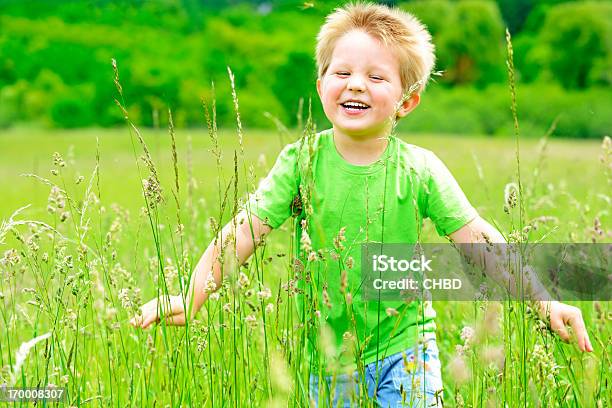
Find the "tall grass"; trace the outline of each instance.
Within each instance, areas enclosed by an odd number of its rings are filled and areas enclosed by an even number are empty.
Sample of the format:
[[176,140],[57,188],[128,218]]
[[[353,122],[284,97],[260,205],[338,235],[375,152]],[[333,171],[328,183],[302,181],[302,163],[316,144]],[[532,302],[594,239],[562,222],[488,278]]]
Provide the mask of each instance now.
[[[218,237],[221,227],[238,213],[246,193],[255,189],[255,172],[245,156],[244,138],[248,137],[240,123],[238,95],[233,93],[236,112],[236,140],[220,141],[214,98],[202,102],[216,174],[206,175],[206,182],[216,184],[217,196],[199,200],[190,148],[182,158],[170,111],[168,116],[172,179],[166,185],[145,138],[126,112],[118,69],[114,64],[118,106],[124,114],[133,150],[134,168],[141,180],[142,210],[132,214],[101,195],[100,179],[106,176],[98,147],[95,167],[87,178],[78,176],[71,162],[58,153],[53,157],[50,178],[30,175],[50,189],[46,215],[37,220],[29,207],[17,211],[0,225],[1,256],[0,307],[0,383],[21,386],[42,386],[50,384],[67,387],[67,403],[71,406],[288,406],[303,407],[311,405],[308,391],[310,374],[319,377],[321,405],[333,400],[333,386],[340,372],[332,377],[332,387],[327,388],[323,379],[326,359],[335,352],[328,332],[316,322],[323,307],[345,307],[351,317],[352,297],[349,291],[343,292],[344,305],[329,305],[325,287],[317,287],[316,253],[308,248],[309,199],[313,185],[311,164],[305,163],[302,182],[303,215],[291,220],[286,242],[265,240],[246,265],[236,263],[234,242],[222,248],[223,282],[195,318],[183,327],[169,326],[164,320],[150,331],[135,330],[127,322],[138,313],[143,299],[184,293],[194,266],[208,240]],[[455,406],[608,406],[612,403],[610,390],[611,314],[608,302],[580,303],[596,350],[590,357],[559,341],[524,303],[480,301],[470,303],[436,302],[446,405]],[[567,190],[543,192],[523,179],[519,153],[518,120],[515,114],[517,179],[506,190],[505,204],[511,227],[505,234],[510,241],[528,241],[535,229],[565,228],[563,221],[542,215],[540,201],[569,195],[574,206],[583,204]],[[601,222],[603,215],[586,213],[569,238],[575,241],[606,240],[610,233]],[[309,114],[302,130],[283,130],[285,137],[302,138],[302,148],[312,155],[315,129]],[[531,182],[540,184],[547,151],[542,148]],[[347,337],[357,358],[363,349],[353,323]],[[374,406],[362,384],[360,396],[351,395],[354,406]],[[345,243],[340,230],[334,244],[341,264],[348,261],[342,257]],[[610,172],[610,140],[605,139],[602,158],[606,171]],[[509,62],[513,112],[515,112],[513,71],[510,57]],[[221,143],[236,146],[229,157],[223,155]],[[292,256],[299,243],[305,263]],[[364,366],[358,364],[357,369],[364,376]],[[393,316],[393,310],[379,311]]]

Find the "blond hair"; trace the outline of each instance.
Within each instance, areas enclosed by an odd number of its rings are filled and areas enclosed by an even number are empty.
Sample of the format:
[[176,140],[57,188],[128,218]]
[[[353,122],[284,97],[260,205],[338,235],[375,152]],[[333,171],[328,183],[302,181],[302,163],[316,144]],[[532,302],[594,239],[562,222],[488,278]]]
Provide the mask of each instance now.
[[317,37],[316,56],[317,69],[319,79],[325,74],[329,66],[336,43],[344,34],[354,30],[361,30],[380,41],[385,46],[390,47],[398,58],[400,67],[400,76],[404,92],[421,92],[428,81],[435,62],[434,46],[431,41],[431,36],[424,25],[415,17],[409,13],[398,9],[370,3],[352,3],[337,9],[326,17],[326,21],[321,28]]

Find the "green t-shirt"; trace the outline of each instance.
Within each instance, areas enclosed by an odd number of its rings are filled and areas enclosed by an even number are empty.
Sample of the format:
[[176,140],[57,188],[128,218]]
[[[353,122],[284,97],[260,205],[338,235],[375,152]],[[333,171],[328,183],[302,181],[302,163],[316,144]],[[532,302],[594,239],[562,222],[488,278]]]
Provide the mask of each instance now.
[[[374,163],[364,166],[350,164],[337,153],[331,128],[318,134],[310,141],[304,139],[284,147],[274,166],[247,203],[248,210],[273,228],[278,228],[295,212],[295,197],[307,195],[308,199],[302,198],[303,215],[307,214],[307,229],[314,251],[320,251],[325,257],[310,263],[319,293],[321,320],[328,324],[335,338],[336,351],[341,352],[346,344],[346,333],[355,333],[365,365],[414,346],[419,334],[431,333],[436,329],[433,320],[435,313],[428,302],[363,301],[361,290],[361,244],[366,242],[389,243],[420,243],[423,218],[431,218],[441,237],[454,232],[478,215],[443,162],[430,151],[404,142],[391,135],[385,153]],[[341,269],[346,270],[348,286],[345,291],[352,294],[352,317],[345,303],[345,297],[341,289]],[[333,243],[342,227],[346,228],[341,252]],[[320,293],[326,286],[329,302],[324,302]],[[346,351],[340,359],[341,365],[347,362]],[[394,308],[399,314],[391,313],[386,313],[387,308]],[[340,255],[340,261],[330,254],[335,252]],[[301,235],[299,231],[295,240],[299,243]],[[349,257],[354,261],[351,269],[350,264]]]

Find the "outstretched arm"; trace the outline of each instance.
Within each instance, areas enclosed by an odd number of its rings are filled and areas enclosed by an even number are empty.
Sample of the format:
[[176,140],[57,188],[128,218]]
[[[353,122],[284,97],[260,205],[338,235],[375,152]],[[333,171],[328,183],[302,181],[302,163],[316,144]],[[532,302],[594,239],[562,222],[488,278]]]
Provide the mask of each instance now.
[[[540,317],[546,320],[550,319],[550,325],[552,330],[560,336],[562,340],[568,342],[570,338],[568,327],[572,328],[576,336],[579,350],[591,352],[593,350],[580,309],[557,301],[547,300],[540,300],[538,303]],[[459,244],[482,243],[505,243],[506,241],[500,232],[482,218],[478,216],[476,218],[458,230],[450,234],[449,237],[453,242]],[[474,261],[481,263],[486,259],[487,255],[478,252],[478,247],[482,253],[483,245],[475,245],[472,250],[467,249],[467,255]],[[537,282],[529,282],[534,286],[530,289],[537,291],[544,290]],[[465,251],[469,246],[462,246]],[[487,265],[480,265],[484,267]]]
[[256,216],[250,214],[250,221],[246,211],[242,211],[236,217],[226,224],[213,242],[211,242],[201,257],[192,274],[188,290],[185,296],[161,296],[150,301],[141,308],[141,315],[132,319],[131,324],[136,327],[146,328],[164,318],[169,325],[184,325],[189,315],[192,319],[207,299],[210,293],[214,291],[220,286],[222,278],[222,263],[226,257],[222,256],[224,252],[229,253],[234,250],[234,235],[235,237],[235,255],[239,264],[243,263],[250,257],[261,240],[270,232],[271,228]]

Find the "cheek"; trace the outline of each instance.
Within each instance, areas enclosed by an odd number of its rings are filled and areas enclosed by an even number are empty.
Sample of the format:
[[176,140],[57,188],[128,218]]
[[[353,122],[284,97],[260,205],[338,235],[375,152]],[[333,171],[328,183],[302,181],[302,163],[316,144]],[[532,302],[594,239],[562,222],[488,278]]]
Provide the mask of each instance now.
[[329,92],[325,93],[322,98],[322,103],[326,109],[331,109],[335,107],[336,105],[337,98],[336,94]]
[[379,106],[384,107],[385,110],[394,109],[398,102],[400,98],[399,96],[388,94],[384,94],[386,95],[381,95],[378,102],[379,102]]
[[334,100],[330,95],[330,94],[327,90],[323,90],[323,91],[320,96],[320,101],[324,111],[326,114],[330,114],[334,104]]
[[342,84],[335,81],[328,81],[324,86],[322,89],[323,98],[326,99],[337,99],[343,88]]

